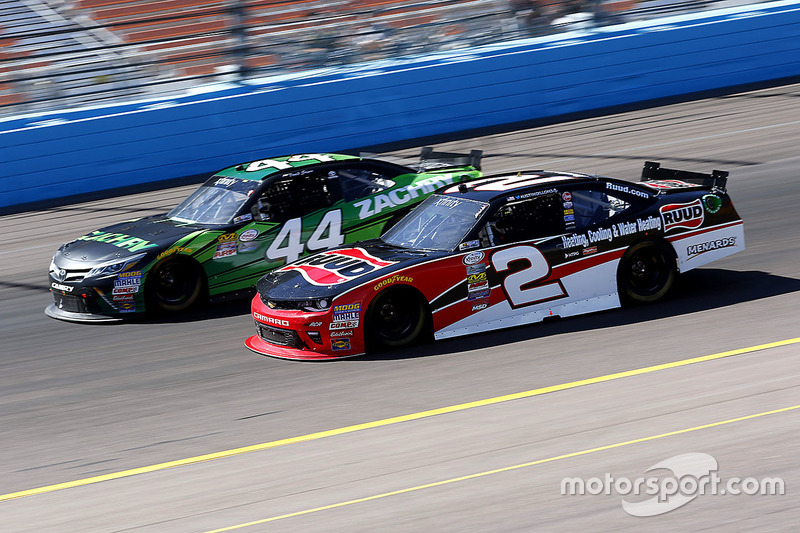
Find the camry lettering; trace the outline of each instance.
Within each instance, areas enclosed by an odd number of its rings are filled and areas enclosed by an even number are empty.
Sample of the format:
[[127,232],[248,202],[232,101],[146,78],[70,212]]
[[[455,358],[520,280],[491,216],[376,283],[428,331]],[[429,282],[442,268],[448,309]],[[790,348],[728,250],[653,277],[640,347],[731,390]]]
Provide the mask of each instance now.
[[72,292],[74,288],[74,287],[53,282],[51,282],[51,287],[57,290],[59,290],[65,292]]

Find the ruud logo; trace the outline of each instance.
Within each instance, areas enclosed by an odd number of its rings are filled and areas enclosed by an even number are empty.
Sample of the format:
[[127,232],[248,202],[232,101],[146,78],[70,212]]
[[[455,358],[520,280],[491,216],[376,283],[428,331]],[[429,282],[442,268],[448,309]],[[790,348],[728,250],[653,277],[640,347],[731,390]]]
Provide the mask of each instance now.
[[704,219],[704,212],[701,201],[702,200],[698,199],[690,203],[684,204],[671,204],[660,207],[661,216],[664,224],[664,231],[668,233],[671,229],[678,228],[694,229],[702,226]]

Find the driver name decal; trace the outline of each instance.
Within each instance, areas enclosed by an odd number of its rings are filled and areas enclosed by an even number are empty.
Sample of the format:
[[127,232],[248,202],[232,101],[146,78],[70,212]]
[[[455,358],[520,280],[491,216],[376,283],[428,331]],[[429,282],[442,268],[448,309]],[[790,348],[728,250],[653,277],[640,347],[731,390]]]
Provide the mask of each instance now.
[[82,236],[75,240],[84,241],[94,241],[107,243],[122,248],[126,248],[132,252],[151,248],[157,246],[157,244],[143,239],[120,233],[113,233],[97,230],[88,235]]
[[366,274],[392,265],[397,262],[382,260],[370,254],[361,248],[348,248],[323,252],[317,255],[301,259],[278,270],[281,271],[299,271],[305,280],[317,286],[321,286],[341,284]]

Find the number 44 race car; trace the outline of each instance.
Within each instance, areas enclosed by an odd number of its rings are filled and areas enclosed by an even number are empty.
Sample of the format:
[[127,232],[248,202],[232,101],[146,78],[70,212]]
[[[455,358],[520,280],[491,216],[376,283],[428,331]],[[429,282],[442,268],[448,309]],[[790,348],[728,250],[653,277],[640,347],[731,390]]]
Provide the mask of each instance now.
[[532,323],[554,316],[564,317],[614,308],[626,302],[655,302],[666,295],[678,274],[745,249],[743,224],[726,191],[727,171],[705,174],[661,168],[658,163],[647,162],[640,183],[574,173],[531,171],[499,175],[442,188],[379,238],[311,255],[274,271],[259,280],[251,308],[257,333],[245,341],[246,346],[261,354],[295,360],[323,360],[361,355],[368,349],[404,346],[430,333],[438,339]]
[[179,312],[208,298],[219,299],[252,294],[256,282],[265,273],[309,253],[379,236],[385,227],[392,224],[441,186],[480,177],[481,151],[475,150],[467,154],[439,152],[424,147],[415,168],[376,159],[336,154],[304,154],[253,161],[219,171],[169,213],[121,223],[96,230],[60,247],[51,261],[49,284],[55,300],[45,311],[50,317],[77,322],[115,321],[151,310]]

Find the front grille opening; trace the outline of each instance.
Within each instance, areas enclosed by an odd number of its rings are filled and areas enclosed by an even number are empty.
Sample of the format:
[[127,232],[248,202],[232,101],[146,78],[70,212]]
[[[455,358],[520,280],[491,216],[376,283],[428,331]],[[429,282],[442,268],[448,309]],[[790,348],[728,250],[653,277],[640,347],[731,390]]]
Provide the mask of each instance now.
[[297,332],[293,330],[284,329],[266,325],[256,321],[255,323],[259,337],[266,342],[276,345],[297,349],[306,349],[307,347],[300,338]]

